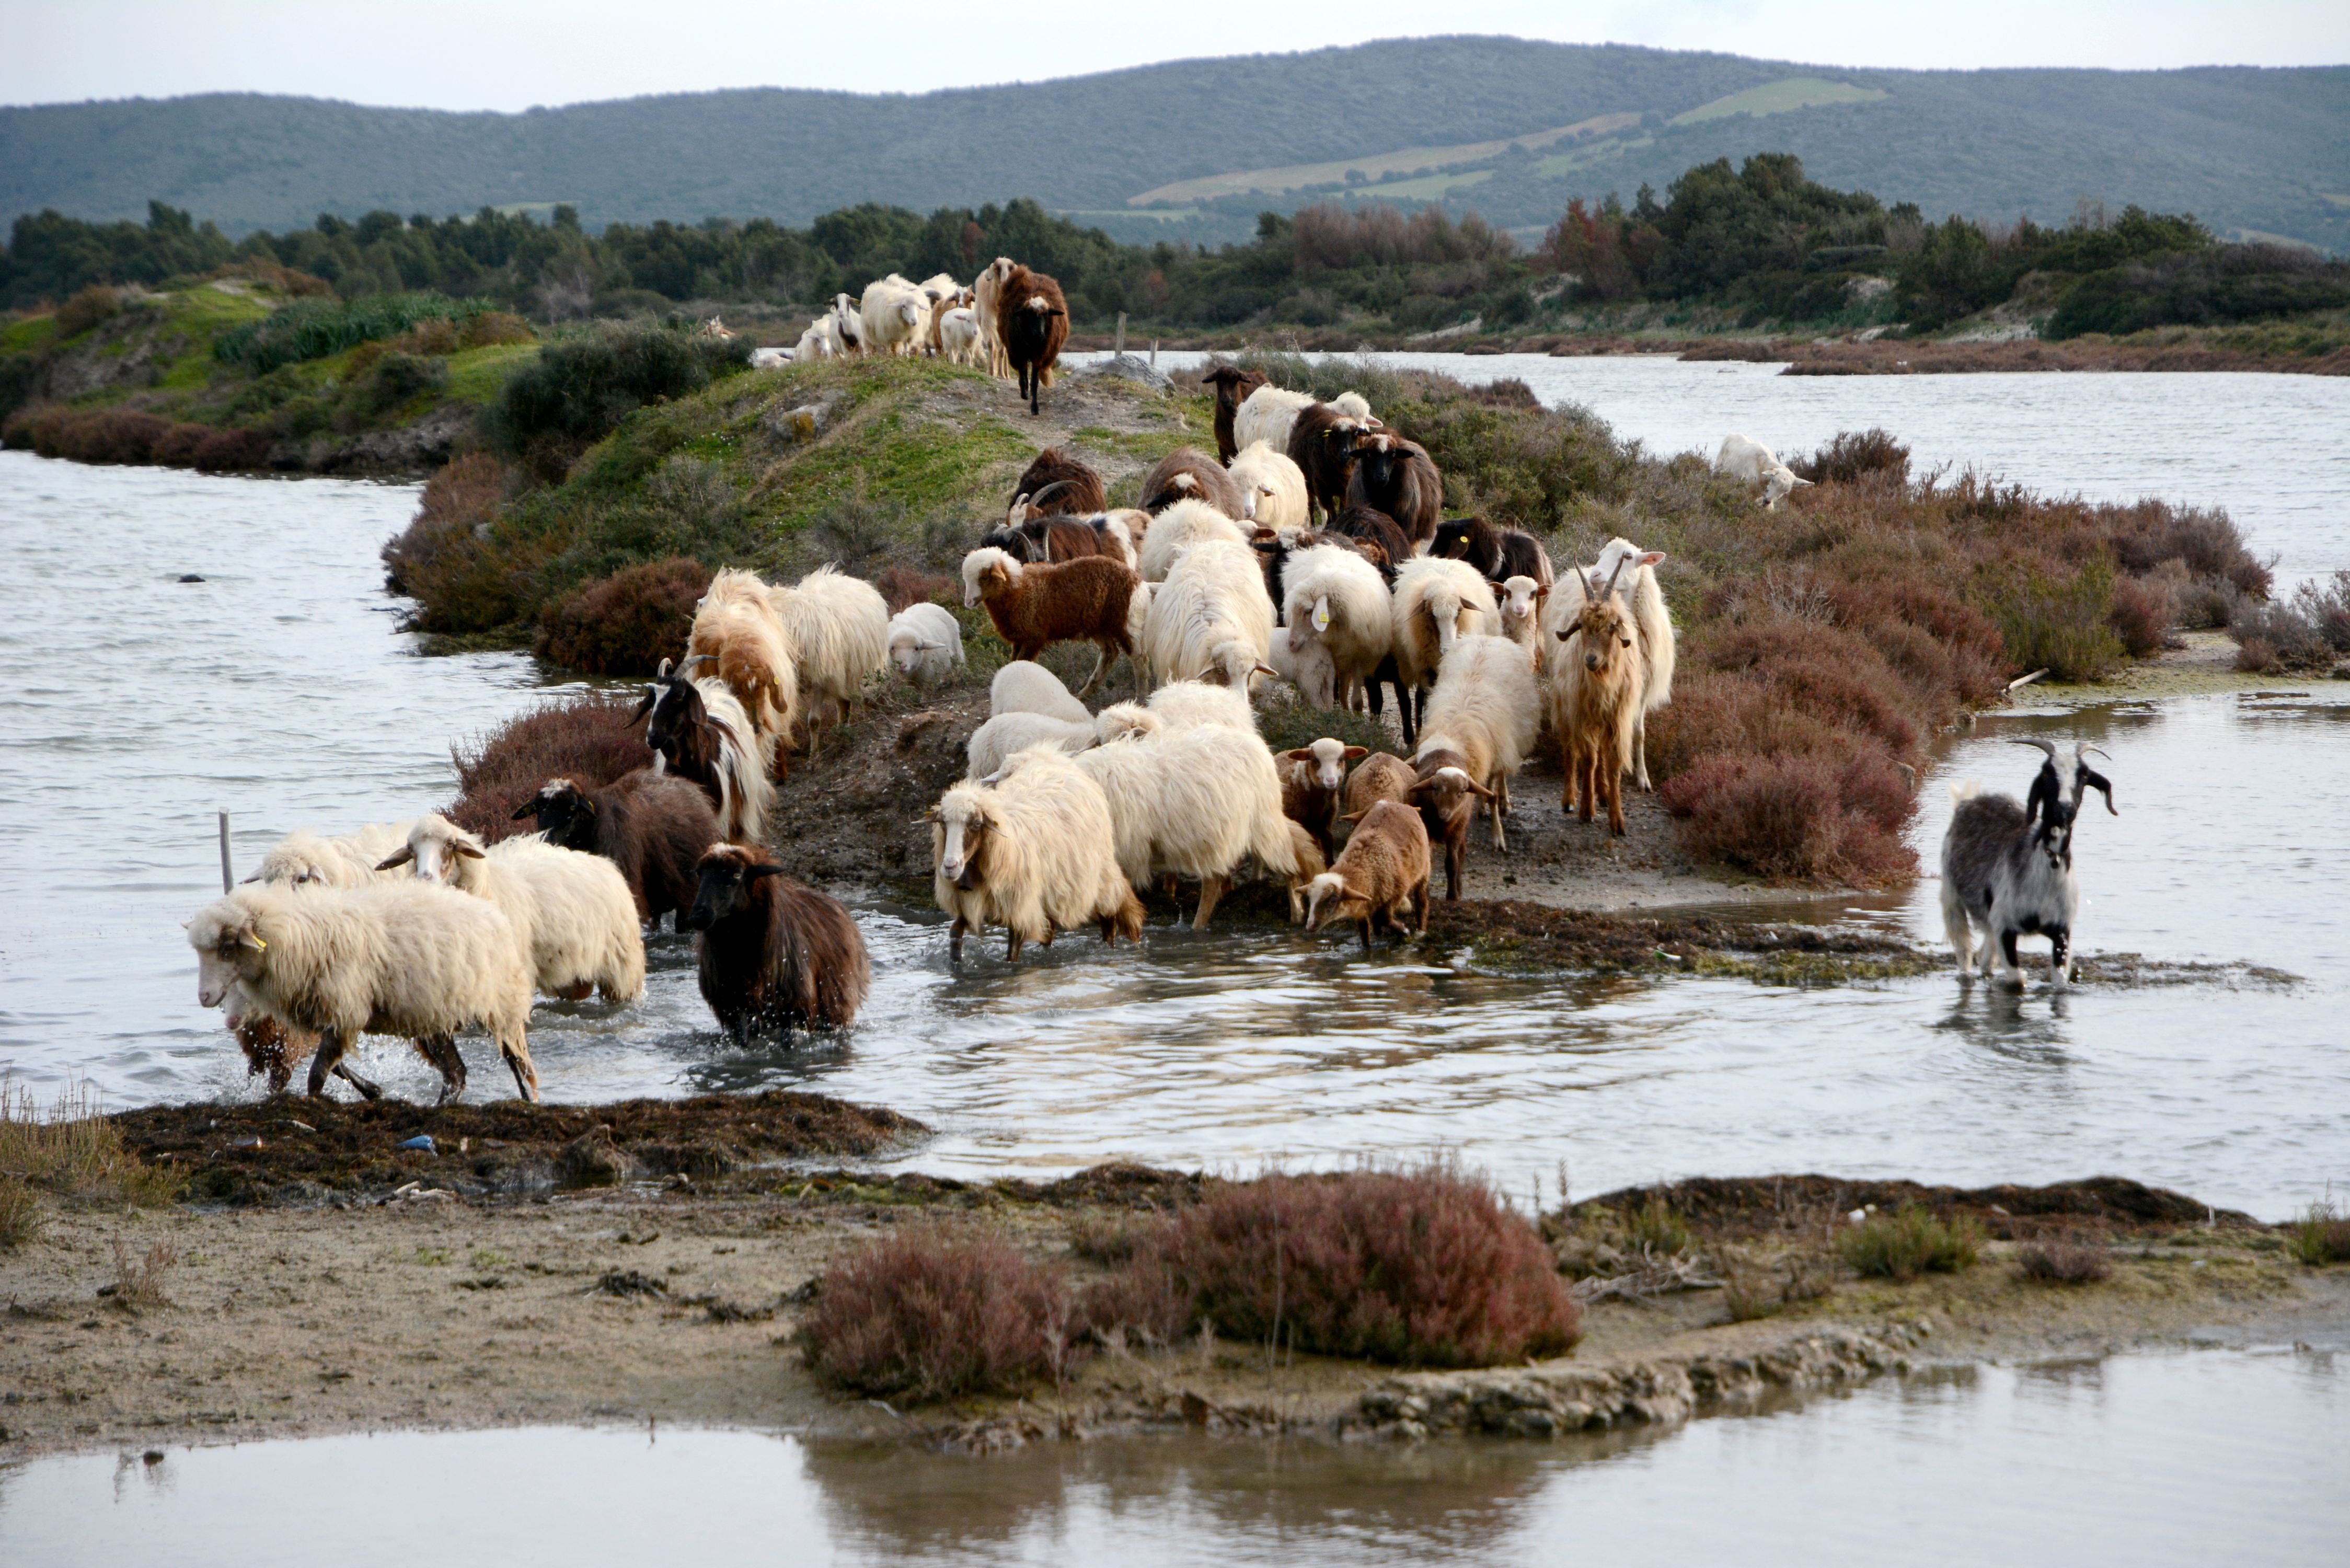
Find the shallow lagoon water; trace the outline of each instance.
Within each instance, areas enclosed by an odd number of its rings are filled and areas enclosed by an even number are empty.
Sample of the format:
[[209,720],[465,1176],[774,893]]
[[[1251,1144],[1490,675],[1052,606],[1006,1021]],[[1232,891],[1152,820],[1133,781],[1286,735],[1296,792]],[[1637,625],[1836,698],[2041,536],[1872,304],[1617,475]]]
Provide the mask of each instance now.
[[[1235,1169],[1456,1152],[1522,1192],[1591,1191],[1668,1176],[1805,1169],[1968,1181],[2125,1173],[2275,1219],[2350,1179],[2350,1059],[2340,1022],[2350,981],[2350,919],[2338,895],[2350,845],[2350,691],[2322,681],[2272,697],[2214,697],[1989,720],[1955,751],[1945,769],[2020,793],[2037,759],[2001,742],[2023,730],[2099,741],[2111,752],[2122,816],[2092,814],[2082,832],[2085,950],[2272,967],[2300,979],[2007,993],[1938,977],[1809,992],[1722,980],[1647,983],[1473,974],[1440,951],[1359,953],[1283,932],[1153,929],[1142,952],[1072,939],[1008,969],[987,943],[955,971],[933,911],[866,901],[858,910],[876,956],[876,996],[854,1031],[737,1052],[711,1025],[680,937],[654,942],[651,994],[639,1008],[542,1002],[532,1033],[547,1094],[570,1101],[789,1084],[893,1106],[939,1129],[899,1162],[939,1172],[1052,1174],[1113,1157]],[[82,1076],[117,1104],[254,1093],[214,1015],[198,1009],[180,921],[218,888],[212,811],[233,810],[241,867],[284,828],[404,816],[454,794],[446,748],[537,699],[539,677],[521,656],[418,657],[381,590],[377,548],[412,510],[413,488],[80,467],[0,453],[0,647],[24,676],[0,701],[0,1065],[44,1093]],[[1904,897],[1791,907],[1939,937],[1931,880]],[[396,1093],[428,1096],[429,1077],[404,1047],[377,1042],[363,1054]],[[1917,831],[1929,864],[1948,805],[1933,777]],[[2241,379],[2169,377],[2184,396],[2221,394]],[[2299,470],[2272,476],[2279,495],[2310,482]]]
[[1638,1428],[1551,1445],[1456,1441],[1407,1447],[1177,1438],[1037,1447],[980,1459],[751,1432],[635,1428],[366,1436],[51,1459],[0,1471],[0,1560],[61,1567],[131,1563],[270,1568],[330,1560],[358,1568],[449,1556],[476,1562],[1087,1564],[1483,1564],[1896,1562],[1923,1565],[2334,1562],[2350,1517],[2350,1476],[2338,1462],[2350,1397],[2341,1354],[2214,1351],[1932,1373],[1653,1435]]

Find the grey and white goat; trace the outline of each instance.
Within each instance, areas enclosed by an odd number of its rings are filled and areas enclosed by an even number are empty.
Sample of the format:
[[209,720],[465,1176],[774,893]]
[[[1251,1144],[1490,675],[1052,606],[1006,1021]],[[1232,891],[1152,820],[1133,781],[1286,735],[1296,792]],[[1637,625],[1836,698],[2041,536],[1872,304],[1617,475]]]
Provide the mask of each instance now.
[[2005,794],[1983,794],[1972,781],[1952,784],[1954,812],[1941,852],[1941,904],[1947,936],[1957,954],[1961,980],[1967,978],[1973,957],[1972,926],[1984,932],[1981,971],[1988,978],[1997,960],[2005,983],[2022,986],[2015,945],[2022,934],[2046,935],[2051,943],[2051,981],[2060,988],[2070,982],[2070,941],[2081,898],[2071,855],[2075,819],[2088,788],[2102,792],[2110,815],[2116,815],[2110,781],[2089,766],[2088,756],[2106,754],[2086,743],[2073,746],[2067,774],[2055,743],[2033,737],[2010,742],[2040,748],[2047,756],[2022,805]]

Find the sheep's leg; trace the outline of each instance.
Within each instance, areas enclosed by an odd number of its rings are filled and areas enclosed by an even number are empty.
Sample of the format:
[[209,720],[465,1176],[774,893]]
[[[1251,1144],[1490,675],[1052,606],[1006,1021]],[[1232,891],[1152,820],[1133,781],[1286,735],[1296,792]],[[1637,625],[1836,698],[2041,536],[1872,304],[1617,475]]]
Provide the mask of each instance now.
[[1048,919],[1043,936],[1040,940],[1040,945],[1047,949],[1051,947],[1057,933],[1057,925]]
[[338,1064],[347,1048],[339,1031],[330,1027],[321,1033],[317,1046],[313,1055],[307,1081],[307,1092],[309,1097],[325,1097],[327,1079]]
[[1447,901],[1459,901],[1465,857],[1465,836],[1451,837],[1448,842],[1446,855],[1447,875]]
[[2069,984],[2071,970],[2069,934],[2065,928],[2058,927],[2049,930],[2051,944],[2051,984],[2057,989],[2064,989]]
[[2002,981],[2016,990],[2022,989],[2024,981],[2021,969],[2017,947],[2020,933],[2013,927],[2002,926],[1998,937],[2002,961]]
[[1198,909],[1191,929],[1198,930],[1206,929],[1212,911],[1227,884],[1225,877],[1211,875],[1202,878]]
[[591,995],[595,989],[595,981],[583,980],[567,986],[556,989],[553,993],[557,999],[571,1002],[582,1001]]
[[1491,814],[1493,840],[1496,850],[1506,853],[1507,846],[1504,819],[1509,808],[1507,778],[1505,774],[1500,780],[1494,799],[1488,803]]
[[1015,928],[1007,928],[1007,940],[1006,961],[1012,962],[1017,962],[1024,944],[1024,935]]
[[1645,754],[1645,710],[1635,719],[1633,739],[1637,770],[1636,780],[1638,788],[1643,792],[1653,792],[1653,787]]
[[452,1035],[442,1034],[415,1042],[419,1051],[441,1074],[442,1087],[435,1105],[445,1105],[462,1096],[466,1085],[467,1071]]
[[351,1085],[364,1100],[374,1101],[381,1098],[382,1091],[380,1085],[359,1075],[345,1064],[338,1063],[333,1070],[334,1075],[340,1077]]
[[1367,953],[1374,950],[1372,919],[1367,912],[1358,922],[1358,933],[1363,950]]
[[1958,971],[1962,983],[1968,980],[1973,958],[1973,947],[1970,925],[1962,902],[1952,884],[1947,878],[1942,886],[1940,901],[1946,937],[1956,955]]
[[1612,767],[1606,770],[1605,788],[1610,835],[1618,836],[1625,836],[1627,829],[1622,803],[1622,779],[1620,770]]
[[1076,694],[1079,700],[1091,696],[1102,682],[1110,665],[1116,656],[1116,649],[1111,644],[1105,642],[1097,645],[1098,650],[1097,664],[1083,688]]
[[536,1069],[528,1052],[526,1039],[520,1039],[510,1044],[502,1039],[499,1043],[501,1054],[515,1078],[519,1096],[531,1103],[538,1103],[541,1099]]
[[1561,769],[1563,779],[1560,810],[1563,816],[1575,810],[1580,759],[1577,749],[1563,735],[1561,741]]
[[950,926],[950,943],[951,961],[960,962],[963,939],[968,928],[968,921],[958,914]]
[[1418,934],[1424,939],[1426,935],[1431,900],[1430,879],[1423,876],[1413,891],[1412,898],[1416,906],[1418,919]]

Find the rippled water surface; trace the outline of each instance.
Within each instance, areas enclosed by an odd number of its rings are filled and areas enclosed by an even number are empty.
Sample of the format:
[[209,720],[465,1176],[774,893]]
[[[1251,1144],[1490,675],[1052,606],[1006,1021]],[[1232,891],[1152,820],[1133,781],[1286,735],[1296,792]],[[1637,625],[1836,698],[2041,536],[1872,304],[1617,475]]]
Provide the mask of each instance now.
[[[934,912],[868,903],[858,909],[875,956],[875,998],[849,1033],[737,1052],[711,1026],[681,938],[655,941],[650,994],[640,1007],[541,1003],[532,1039],[547,1094],[566,1100],[793,1084],[898,1108],[938,1128],[905,1162],[941,1172],[1053,1172],[1115,1157],[1232,1168],[1457,1150],[1523,1192],[1565,1177],[1579,1194],[1661,1176],[1803,1169],[1960,1180],[2051,1179],[2118,1171],[2275,1218],[2350,1178],[2350,691],[2326,682],[2239,696],[1998,719],[1958,747],[1948,770],[2020,793],[2037,759],[2002,742],[2019,732],[2096,739],[2111,752],[2122,815],[2091,815],[2081,833],[2085,949],[2290,971],[2293,982],[2231,979],[2012,995],[1937,976],[1874,987],[1799,992],[1727,980],[1638,983],[1479,976],[1440,950],[1359,952],[1278,932],[1153,929],[1142,951],[1072,939],[1007,969],[990,942],[954,972]],[[275,483],[70,465],[0,453],[0,647],[18,678],[0,700],[0,1064],[43,1090],[84,1076],[117,1103],[253,1093],[214,1014],[200,1011],[180,921],[219,887],[213,811],[234,811],[240,867],[285,828],[405,816],[454,794],[447,747],[536,700],[535,671],[522,657],[417,658],[381,588],[376,549],[413,508],[411,489],[328,482]],[[1902,898],[1854,903],[1848,918],[1939,937],[1931,882]],[[405,1047],[372,1042],[365,1070],[413,1096],[433,1086]],[[1947,804],[1930,779],[1918,841],[1937,843]],[[478,1040],[474,1094],[499,1092]]]
[[31,1564],[406,1565],[426,1558],[483,1562],[1090,1564],[1690,1563],[2172,1564],[2336,1563],[2350,1523],[2350,1473],[2338,1461],[2350,1401],[2339,1355],[2193,1353],[1913,1376],[1758,1416],[1708,1419],[1655,1438],[1636,1431],[1550,1445],[1440,1442],[1409,1448],[1173,1439],[1038,1446],[1008,1456],[972,1459],[725,1431],[543,1428],[464,1434],[400,1434],[47,1459],[0,1471],[0,1560]]
[[[2274,553],[2284,583],[2350,567],[2350,379],[2285,374],[2013,373],[1917,376],[1788,377],[1778,364],[1686,363],[1663,356],[1570,358],[1394,353],[1377,356],[1383,364],[1440,370],[1473,383],[1518,377],[1546,403],[1580,402],[1659,455],[1696,450],[1710,457],[1732,431],[1771,445],[1783,458],[1814,450],[1840,431],[1881,426],[1912,447],[1914,474],[1947,464],[2050,493],[2126,502],[2145,496],[2226,509],[2265,554]],[[1161,369],[1197,363],[1201,355],[1164,354]]]

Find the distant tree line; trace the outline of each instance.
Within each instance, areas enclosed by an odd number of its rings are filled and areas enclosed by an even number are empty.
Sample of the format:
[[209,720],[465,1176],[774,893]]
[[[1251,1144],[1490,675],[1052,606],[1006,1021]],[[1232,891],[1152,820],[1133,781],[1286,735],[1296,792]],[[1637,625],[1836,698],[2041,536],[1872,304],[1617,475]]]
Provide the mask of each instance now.
[[426,291],[495,303],[546,321],[649,314],[694,301],[811,307],[884,275],[967,276],[1002,254],[1058,276],[1080,324],[1101,327],[1124,312],[1140,325],[1196,328],[1290,325],[1423,332],[1474,320],[1488,331],[1535,326],[1575,307],[1637,302],[1730,307],[1747,324],[1895,324],[1928,330],[2012,298],[2029,281],[2053,335],[2254,319],[2350,305],[2350,265],[2282,246],[2220,244],[2195,218],[2126,209],[2114,221],[2086,206],[2064,226],[1992,225],[1957,216],[1930,224],[1915,206],[1814,183],[1792,154],[1759,154],[1734,170],[1727,159],[1689,169],[1662,195],[1643,185],[1633,202],[1575,201],[1532,251],[1472,213],[1456,221],[1436,207],[1315,205],[1289,217],[1263,213],[1252,242],[1214,247],[1122,244],[1024,200],[929,213],[874,203],[838,209],[797,230],[763,219],[611,225],[592,235],[561,205],[546,219],[485,208],[469,218],[371,213],[355,221],[323,214],[311,228],[229,241],[214,225],[156,202],[146,223],[92,223],[47,212],[18,218],[0,264],[0,307],[63,300],[92,284],[144,284],[241,265],[273,268],[346,298]]

